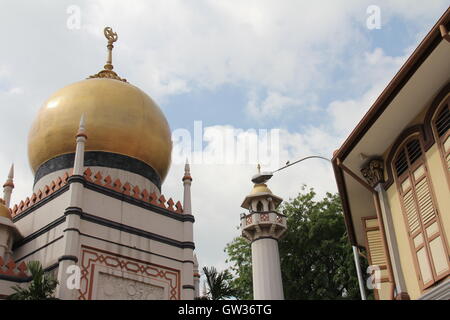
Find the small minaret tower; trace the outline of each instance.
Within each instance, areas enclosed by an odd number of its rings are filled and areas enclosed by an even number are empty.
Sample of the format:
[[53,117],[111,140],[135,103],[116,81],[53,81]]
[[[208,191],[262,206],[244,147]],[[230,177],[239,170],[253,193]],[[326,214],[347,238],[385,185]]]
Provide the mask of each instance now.
[[5,205],[8,209],[10,206],[11,195],[14,188],[14,182],[13,184],[14,174],[14,164],[12,164],[9,172],[8,177],[4,185],[3,186],[3,198],[5,202]]
[[14,188],[13,177],[14,179],[14,165],[12,165],[9,172],[8,177],[3,187],[3,199],[0,199],[0,258],[7,260],[11,255],[11,250],[14,238],[20,237],[20,234],[17,229],[12,220],[9,210],[10,203],[12,191]]
[[[282,198],[274,195],[264,182],[259,181],[254,186],[252,191],[244,200],[241,207],[248,210],[250,213],[241,215],[241,224],[242,236],[251,242],[252,258],[253,290],[254,300],[283,300],[284,298],[278,245],[278,241],[287,229],[286,216],[276,211],[277,207],[281,204]],[[260,175],[260,167],[258,164],[258,174]]]
[[[181,298],[184,300],[193,300],[195,296],[194,269],[195,260],[194,255],[193,248],[185,247],[183,250],[184,258],[183,269],[185,277],[183,280],[182,290],[183,289]],[[184,188],[183,203],[183,214],[188,215],[192,215],[191,198],[191,188],[192,178],[190,172],[190,166],[187,160],[186,160],[184,176],[183,176],[182,180]],[[184,241],[187,242],[193,243],[193,221],[184,221]]]
[[182,179],[184,188],[183,205],[184,210],[182,211],[186,214],[192,214],[191,201],[191,190],[192,178],[190,172],[190,166],[188,161],[186,158],[185,170],[184,175]]

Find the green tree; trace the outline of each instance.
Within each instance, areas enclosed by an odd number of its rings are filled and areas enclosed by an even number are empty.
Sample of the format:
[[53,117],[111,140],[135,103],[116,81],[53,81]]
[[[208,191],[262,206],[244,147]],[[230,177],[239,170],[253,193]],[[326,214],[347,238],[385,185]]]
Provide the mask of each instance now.
[[7,297],[12,300],[45,300],[54,299],[54,292],[58,283],[58,282],[51,274],[45,273],[41,264],[39,261],[31,261],[27,263],[27,267],[31,275],[31,282],[25,289],[17,285],[12,287],[11,288],[16,292]]
[[215,267],[204,267],[203,269],[204,275],[205,273],[208,289],[207,294],[209,299],[214,300],[220,300],[229,298],[235,296],[236,294],[230,283],[232,276],[228,270],[225,270],[219,273]]
[[[280,257],[285,299],[317,300],[322,299],[360,299],[359,288],[354,263],[352,249],[347,237],[339,196],[328,193],[322,200],[315,200],[316,194],[312,188],[308,189],[304,185],[301,192],[296,198],[282,204],[280,211],[287,216],[288,229],[285,235],[279,242]],[[232,264],[231,270],[235,276],[231,283],[240,299],[252,299],[251,255],[250,246],[243,238],[238,237],[226,246],[225,250],[228,255],[228,262]],[[362,265],[363,271],[368,265]]]

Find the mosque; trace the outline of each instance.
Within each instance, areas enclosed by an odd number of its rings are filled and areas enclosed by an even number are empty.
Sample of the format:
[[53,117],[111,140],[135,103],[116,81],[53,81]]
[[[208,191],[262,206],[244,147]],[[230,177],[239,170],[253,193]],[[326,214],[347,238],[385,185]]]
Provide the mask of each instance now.
[[184,190],[183,203],[162,195],[162,185],[170,167],[172,146],[171,133],[167,120],[158,106],[147,94],[121,77],[113,70],[112,59],[113,44],[118,38],[111,28],[105,28],[104,33],[108,41],[107,61],[103,70],[87,79],[69,85],[54,93],[43,105],[30,129],[28,141],[29,162],[34,174],[34,187],[30,196],[16,204],[9,203],[14,187],[14,168],[11,167],[8,178],[3,187],[3,198],[0,202],[0,300],[13,293],[11,286],[25,285],[31,280],[26,268],[26,261],[39,260],[47,272],[52,272],[59,282],[55,297],[62,299],[165,299],[170,300],[193,299],[199,295],[199,275],[193,233],[194,218],[191,206],[191,177],[189,164],[186,163],[184,174],[180,173]]

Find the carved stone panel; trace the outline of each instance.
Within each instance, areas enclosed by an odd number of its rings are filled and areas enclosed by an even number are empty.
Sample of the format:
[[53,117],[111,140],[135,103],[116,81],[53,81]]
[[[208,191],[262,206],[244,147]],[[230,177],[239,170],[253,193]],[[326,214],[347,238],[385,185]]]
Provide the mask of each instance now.
[[164,300],[164,288],[134,280],[125,278],[105,273],[98,273],[98,282],[97,295],[96,299],[103,300]]

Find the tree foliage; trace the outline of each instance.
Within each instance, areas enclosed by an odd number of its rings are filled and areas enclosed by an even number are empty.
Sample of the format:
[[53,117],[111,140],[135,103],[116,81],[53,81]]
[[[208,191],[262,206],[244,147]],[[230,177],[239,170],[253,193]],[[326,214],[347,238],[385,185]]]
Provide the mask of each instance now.
[[[352,249],[347,237],[339,195],[327,193],[323,199],[316,201],[316,194],[312,188],[308,189],[304,185],[302,191],[296,198],[284,203],[279,210],[287,216],[288,228],[285,235],[279,242],[280,257],[284,291],[286,299],[316,300],[323,299],[360,299],[359,289],[353,257]],[[232,264],[231,269],[235,275],[232,284],[237,293],[237,299],[252,299],[251,245],[239,236],[226,246],[225,250],[228,255],[228,262]],[[367,266],[362,266],[363,270]]]
[[12,300],[45,300],[54,299],[54,292],[58,284],[58,281],[51,274],[45,273],[41,264],[39,261],[31,261],[27,263],[27,267],[31,275],[32,280],[30,284],[25,288],[17,285],[12,287],[11,288],[16,292],[7,297]]
[[203,269],[208,287],[207,295],[209,299],[214,300],[220,300],[229,298],[235,296],[236,294],[233,288],[230,283],[232,276],[228,270],[220,271],[219,273],[215,267],[204,267]]

